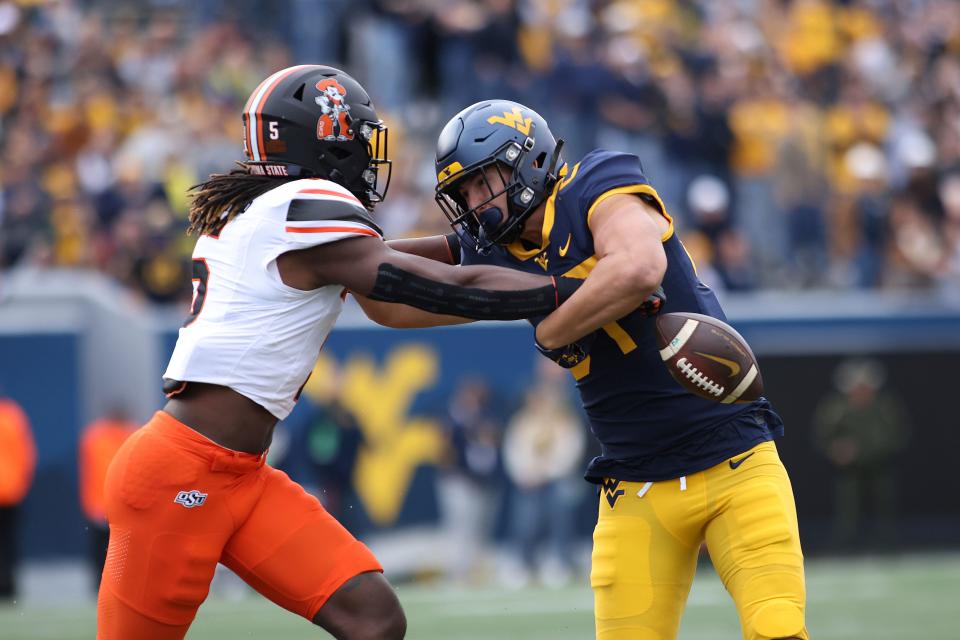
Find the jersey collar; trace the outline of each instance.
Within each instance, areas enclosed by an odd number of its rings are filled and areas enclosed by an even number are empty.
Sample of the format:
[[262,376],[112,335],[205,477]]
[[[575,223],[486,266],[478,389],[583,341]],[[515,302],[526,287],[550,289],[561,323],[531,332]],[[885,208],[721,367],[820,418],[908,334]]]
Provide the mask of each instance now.
[[555,215],[555,199],[561,190],[574,179],[579,168],[580,162],[575,165],[567,178],[569,168],[566,162],[560,169],[557,182],[551,194],[546,201],[541,232],[541,245],[527,250],[519,238],[506,246],[507,251],[518,260],[525,261],[543,252],[549,244],[549,237],[554,225]]

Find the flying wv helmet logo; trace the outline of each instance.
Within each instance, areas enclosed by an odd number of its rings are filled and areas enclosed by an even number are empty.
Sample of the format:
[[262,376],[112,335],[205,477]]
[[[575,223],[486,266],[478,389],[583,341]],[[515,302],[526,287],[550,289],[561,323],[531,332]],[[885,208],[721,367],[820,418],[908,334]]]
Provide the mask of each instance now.
[[615,505],[619,497],[624,494],[624,489],[619,488],[620,481],[615,479],[608,478],[604,478],[602,484],[602,490],[612,510]]
[[174,502],[183,506],[188,509],[203,505],[208,495],[197,490],[191,490],[189,491],[179,491],[174,501]]
[[532,129],[532,118],[528,117],[524,118],[522,112],[519,107],[515,107],[509,112],[504,112],[503,116],[491,116],[486,120],[491,124],[502,124],[515,129],[524,135],[529,136]]
[[317,136],[318,140],[337,141],[351,141],[354,137],[349,128],[349,124],[351,120],[349,113],[351,107],[345,101],[346,89],[333,78],[327,78],[316,83],[316,89],[320,91],[320,95],[314,98],[316,103],[321,109],[321,115],[317,124]]

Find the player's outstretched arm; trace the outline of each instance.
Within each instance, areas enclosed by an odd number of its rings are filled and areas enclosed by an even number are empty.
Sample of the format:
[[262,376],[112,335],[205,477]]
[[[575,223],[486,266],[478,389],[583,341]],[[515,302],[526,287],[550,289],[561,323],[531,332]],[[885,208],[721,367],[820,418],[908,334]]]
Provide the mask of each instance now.
[[618,194],[603,200],[593,212],[590,222],[597,262],[582,286],[571,299],[537,326],[536,339],[543,347],[554,348],[569,344],[597,329],[628,314],[644,303],[658,289],[666,269],[666,257],[662,244],[663,233],[669,228],[669,223],[655,208],[634,195]]
[[383,326],[394,328],[422,328],[472,323],[475,319],[451,315],[432,313],[404,304],[377,301],[361,295],[351,292],[361,308],[369,319]]
[[396,251],[416,255],[447,264],[455,265],[460,263],[461,253],[459,237],[452,232],[446,235],[438,235],[426,237],[398,239],[387,241],[387,246]]
[[362,237],[343,240],[285,254],[278,259],[280,274],[287,285],[307,290],[335,283],[377,301],[403,303],[431,313],[475,319],[505,320],[522,319],[545,314],[554,310],[579,286],[579,282],[563,278],[557,279],[502,268],[481,266],[457,267],[392,250],[380,238]]
[[[451,325],[472,322],[469,318],[431,313],[406,305],[379,301],[351,292],[368,318],[381,325],[396,328],[415,328]],[[417,238],[389,240],[386,244],[394,250],[419,256],[447,264],[458,264],[460,260],[460,246],[456,234],[451,234]]]

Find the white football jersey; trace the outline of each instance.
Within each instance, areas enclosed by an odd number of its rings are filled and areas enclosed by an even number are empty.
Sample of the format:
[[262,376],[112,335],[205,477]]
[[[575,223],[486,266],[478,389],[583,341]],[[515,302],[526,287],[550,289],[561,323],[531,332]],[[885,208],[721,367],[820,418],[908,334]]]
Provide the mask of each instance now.
[[323,179],[301,179],[283,184],[256,198],[245,211],[231,220],[217,236],[201,236],[193,253],[193,276],[194,294],[189,317],[179,332],[177,343],[163,378],[168,380],[210,383],[229,387],[264,407],[281,420],[291,412],[299,392],[313,368],[321,348],[341,311],[344,287],[332,284],[308,292],[284,285],[278,270],[277,257],[286,252],[360,236],[382,237],[370,215],[357,198],[341,186]]

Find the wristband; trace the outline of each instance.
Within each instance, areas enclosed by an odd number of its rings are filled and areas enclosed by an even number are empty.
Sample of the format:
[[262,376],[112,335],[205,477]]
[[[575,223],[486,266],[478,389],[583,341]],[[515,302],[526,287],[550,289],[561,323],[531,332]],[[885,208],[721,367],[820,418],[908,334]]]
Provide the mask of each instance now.
[[455,265],[460,264],[462,255],[461,244],[459,236],[456,232],[452,232],[443,236],[447,244],[447,248],[450,254],[451,262],[449,263]]
[[575,278],[563,277],[553,277],[555,287],[557,294],[556,306],[558,307],[565,301],[571,297],[579,288],[583,284],[584,280]]

